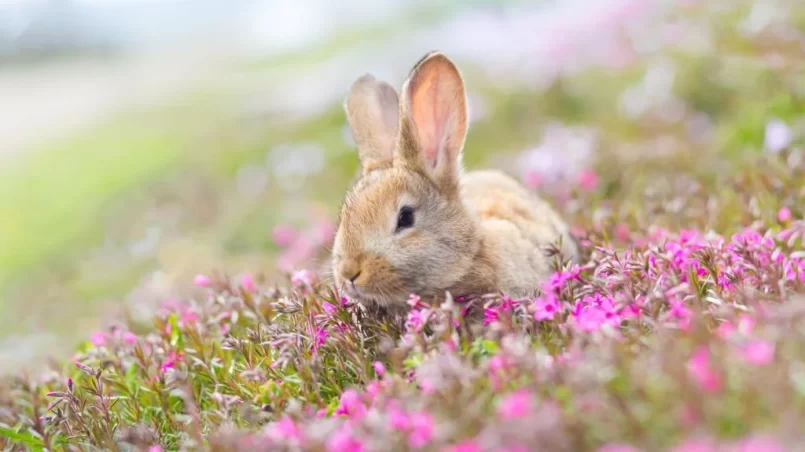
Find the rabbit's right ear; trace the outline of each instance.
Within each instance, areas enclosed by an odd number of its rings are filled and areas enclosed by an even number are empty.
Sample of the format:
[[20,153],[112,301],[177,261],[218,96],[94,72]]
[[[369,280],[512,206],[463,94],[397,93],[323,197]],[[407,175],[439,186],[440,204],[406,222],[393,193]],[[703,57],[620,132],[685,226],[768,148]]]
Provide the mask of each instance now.
[[375,169],[390,167],[392,163],[394,147],[399,126],[399,102],[396,90],[389,84],[375,79],[371,74],[366,74],[358,79],[352,86],[344,102],[344,108],[357,146],[362,168],[364,174]]

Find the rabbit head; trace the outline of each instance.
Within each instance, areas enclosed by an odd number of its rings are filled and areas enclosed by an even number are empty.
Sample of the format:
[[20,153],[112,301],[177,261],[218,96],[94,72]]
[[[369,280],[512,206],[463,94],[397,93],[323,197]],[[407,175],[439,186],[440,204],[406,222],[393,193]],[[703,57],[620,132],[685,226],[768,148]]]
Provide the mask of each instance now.
[[461,159],[467,128],[467,101],[462,76],[454,64],[443,54],[434,52],[428,54],[416,64],[403,86],[399,97],[393,87],[367,74],[355,82],[345,100],[344,107],[357,145],[362,174],[346,195],[341,211],[333,249],[333,275],[339,290],[357,300],[388,306],[402,304],[412,292],[425,296],[440,295],[466,274],[480,248],[480,238],[477,223],[464,206],[460,195]]

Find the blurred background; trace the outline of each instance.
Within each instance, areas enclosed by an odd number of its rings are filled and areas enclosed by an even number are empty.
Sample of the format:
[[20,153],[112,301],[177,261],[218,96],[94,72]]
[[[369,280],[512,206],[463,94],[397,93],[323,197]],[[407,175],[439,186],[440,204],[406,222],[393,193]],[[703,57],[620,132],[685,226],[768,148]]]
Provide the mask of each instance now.
[[[467,78],[472,123],[465,153],[467,167],[502,167],[558,200],[568,199],[567,186],[576,186],[604,196],[619,188],[605,184],[605,171],[619,171],[604,154],[658,162],[665,156],[696,171],[707,151],[740,157],[748,152],[777,152],[788,145],[801,125],[804,89],[805,10],[797,0],[615,0],[471,1],[377,0],[305,1],[179,0],[0,0],[0,370],[12,369],[49,355],[64,356],[96,329],[120,315],[143,318],[161,302],[191,289],[195,273],[271,278],[326,261],[324,248],[332,237],[337,208],[358,164],[340,102],[352,82],[367,71],[399,87],[413,64],[429,50],[440,49],[457,62]],[[583,215],[584,204],[564,206],[569,215]]]

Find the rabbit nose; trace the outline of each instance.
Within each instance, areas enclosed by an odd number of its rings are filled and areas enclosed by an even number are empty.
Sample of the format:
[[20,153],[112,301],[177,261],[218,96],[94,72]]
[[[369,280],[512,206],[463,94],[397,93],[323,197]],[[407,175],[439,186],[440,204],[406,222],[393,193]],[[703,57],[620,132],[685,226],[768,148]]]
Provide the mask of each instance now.
[[357,263],[353,261],[347,261],[342,264],[340,268],[340,274],[343,279],[348,281],[354,284],[354,283],[361,274],[361,269]]

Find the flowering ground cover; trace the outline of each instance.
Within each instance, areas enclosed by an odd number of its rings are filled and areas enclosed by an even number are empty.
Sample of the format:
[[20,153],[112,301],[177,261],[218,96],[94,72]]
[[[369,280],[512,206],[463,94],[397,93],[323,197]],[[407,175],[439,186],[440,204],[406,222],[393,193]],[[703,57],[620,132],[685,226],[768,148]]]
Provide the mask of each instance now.
[[[339,295],[326,278],[326,252],[318,253],[323,266],[308,258],[328,245],[333,223],[323,215],[311,215],[309,227],[276,226],[272,238],[285,279],[279,282],[255,273],[202,272],[191,281],[193,289],[154,302],[161,307],[145,322],[123,318],[110,328],[88,333],[72,359],[50,364],[44,372],[19,371],[0,380],[0,444],[11,450],[267,450],[355,451],[394,450],[457,451],[781,451],[802,449],[805,437],[805,173],[802,125],[805,102],[801,62],[805,30],[796,15],[774,14],[752,4],[788,5],[783,2],[707,2],[705,15],[666,16],[662,32],[650,35],[671,42],[649,46],[642,37],[626,47],[646,53],[616,76],[596,68],[567,76],[543,92],[486,94],[490,113],[474,122],[467,143],[467,163],[473,167],[492,146],[527,149],[493,162],[520,176],[524,183],[550,200],[572,224],[585,253],[580,264],[567,263],[555,256],[555,274],[525,300],[494,293],[468,300],[453,295],[435,301],[411,295],[405,318],[386,318]],[[326,131],[340,140],[343,122],[331,116]],[[543,131],[532,148],[529,130]],[[541,108],[523,109],[525,101]]]

